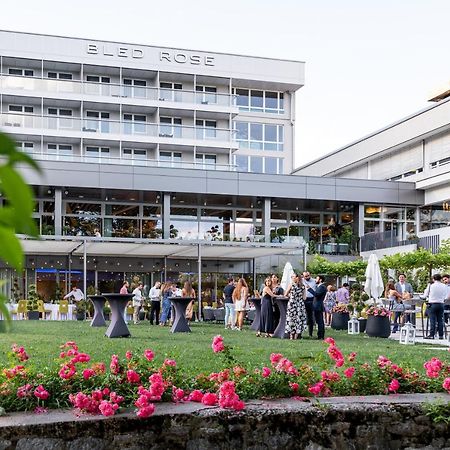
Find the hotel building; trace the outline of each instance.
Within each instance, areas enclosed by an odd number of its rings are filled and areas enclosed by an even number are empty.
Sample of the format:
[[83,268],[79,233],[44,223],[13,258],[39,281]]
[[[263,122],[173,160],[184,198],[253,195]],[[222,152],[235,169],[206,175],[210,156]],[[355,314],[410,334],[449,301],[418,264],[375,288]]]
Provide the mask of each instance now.
[[[73,280],[104,291],[116,289],[121,280],[137,275],[150,285],[155,279],[177,278],[179,274],[203,273],[203,285],[217,295],[217,285],[229,274],[246,275],[256,283],[256,275],[280,270],[288,259],[300,270],[305,264],[307,250],[340,259],[358,254],[358,239],[364,232],[364,205],[401,209],[406,227],[419,230],[419,207],[423,205],[423,194],[414,183],[326,178],[315,168],[303,176],[293,175],[295,106],[297,92],[304,84],[304,62],[23,33],[0,31],[0,128],[16,140],[20,149],[36,158],[44,172],[42,177],[24,166],[21,170],[34,189],[37,201],[34,215],[43,239],[39,241],[23,238],[27,271],[18,279],[23,293],[29,284],[37,282],[39,292],[47,299],[54,297],[55,285],[66,291]],[[8,296],[14,274],[7,266],[1,266],[0,276],[8,281],[3,290]]]

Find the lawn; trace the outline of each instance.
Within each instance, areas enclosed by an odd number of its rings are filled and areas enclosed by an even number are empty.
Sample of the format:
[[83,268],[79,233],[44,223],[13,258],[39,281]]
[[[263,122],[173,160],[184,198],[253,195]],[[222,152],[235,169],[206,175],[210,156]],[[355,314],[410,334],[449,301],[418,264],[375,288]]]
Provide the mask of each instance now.
[[[219,333],[224,337],[224,343],[232,348],[232,353],[238,362],[248,369],[269,365],[269,357],[271,353],[281,353],[298,365],[306,364],[329,368],[330,361],[325,351],[328,346],[321,341],[307,338],[296,341],[261,338],[257,338],[254,332],[247,328],[241,331],[224,330],[222,325],[195,323],[191,325],[192,333],[171,334],[168,327],[150,326],[147,322],[129,326],[132,336],[128,338],[110,339],[104,336],[105,328],[91,328],[88,322],[76,322],[14,321],[10,333],[0,334],[0,368],[7,366],[7,353],[13,344],[23,345],[30,356],[30,364],[36,367],[59,367],[59,346],[67,341],[73,340],[78,344],[80,351],[88,353],[94,362],[99,361],[108,362],[112,354],[118,354],[122,359],[127,351],[140,352],[150,347],[156,354],[155,362],[162,363],[165,358],[175,359],[180,369],[190,374],[207,373],[218,370],[223,366],[218,355],[213,353],[211,347],[212,338]],[[450,353],[427,345],[404,346],[388,339],[370,338],[364,335],[354,336],[342,331],[326,330],[327,336],[332,336],[345,355],[356,351],[359,362],[374,362],[380,354],[403,366],[423,371],[423,363],[435,355],[450,364]]]

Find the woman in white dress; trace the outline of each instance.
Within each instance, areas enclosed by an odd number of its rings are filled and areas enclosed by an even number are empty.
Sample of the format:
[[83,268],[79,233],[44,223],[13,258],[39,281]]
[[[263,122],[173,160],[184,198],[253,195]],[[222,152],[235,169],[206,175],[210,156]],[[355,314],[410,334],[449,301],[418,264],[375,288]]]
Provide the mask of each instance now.
[[246,281],[242,278],[240,278],[233,292],[233,299],[236,313],[237,317],[237,329],[242,330],[245,312],[248,310],[248,303],[247,299],[248,295],[248,287]]

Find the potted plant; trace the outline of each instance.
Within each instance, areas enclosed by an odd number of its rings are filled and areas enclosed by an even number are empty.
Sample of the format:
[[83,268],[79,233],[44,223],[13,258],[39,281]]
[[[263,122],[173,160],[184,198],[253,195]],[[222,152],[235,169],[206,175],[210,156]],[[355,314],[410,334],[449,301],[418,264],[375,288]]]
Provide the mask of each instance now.
[[76,319],[80,321],[82,321],[86,319],[86,311],[87,307],[86,302],[85,300],[81,300],[76,303]]
[[32,284],[29,287],[27,299],[27,305],[28,311],[27,315],[29,320],[38,320],[40,314],[38,310],[38,301],[39,299],[38,294],[36,290],[36,285]]
[[365,331],[367,323],[366,305],[365,302],[370,298],[362,289],[361,284],[357,283],[353,283],[351,287],[350,303],[352,306],[355,313],[358,318],[360,326],[360,332],[362,333]]
[[110,320],[111,310],[109,305],[107,301],[103,309],[103,313],[105,320]]
[[377,306],[371,306],[366,310],[367,315],[367,319],[366,334],[372,337],[380,337],[387,338],[391,335],[390,318],[390,312],[386,308]]
[[21,293],[19,285],[18,279],[16,276],[13,281],[12,290],[11,288],[12,299],[11,297],[12,303],[17,304],[18,302],[21,298]]
[[339,303],[333,307],[332,311],[332,315],[331,328],[337,330],[347,330],[348,326],[348,322],[350,319],[350,314],[347,305],[343,303]]

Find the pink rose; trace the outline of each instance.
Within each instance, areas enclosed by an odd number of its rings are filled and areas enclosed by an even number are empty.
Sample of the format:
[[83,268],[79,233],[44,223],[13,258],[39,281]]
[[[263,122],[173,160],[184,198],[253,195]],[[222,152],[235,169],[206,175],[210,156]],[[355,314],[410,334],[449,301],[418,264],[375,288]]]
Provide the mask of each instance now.
[[400,387],[400,384],[398,380],[393,378],[388,387],[388,391],[391,392],[396,393]]
[[154,358],[154,352],[150,349],[146,349],[144,352],[144,356],[148,361],[152,361]]
[[95,371],[93,369],[89,368],[85,369],[84,369],[82,373],[84,379],[87,380],[93,376],[95,375]]
[[209,406],[213,406],[217,404],[218,398],[217,400],[217,395],[213,393],[205,393],[203,396],[202,400],[202,404]]
[[133,384],[139,384],[141,380],[139,374],[133,370],[128,370],[127,373],[127,381]]
[[269,377],[271,373],[271,369],[267,367],[263,367],[262,372],[261,374],[263,378],[265,378]]
[[42,385],[40,385],[35,389],[34,394],[37,398],[44,400],[48,399],[49,395],[48,391],[46,391]]
[[131,360],[133,355],[132,356],[132,352],[131,351],[127,351],[125,355],[125,356],[127,360]]
[[324,338],[324,342],[330,345],[335,345],[335,340],[333,338],[329,337],[328,336],[325,340]]
[[168,366],[176,367],[176,361],[174,360],[169,359],[165,359],[163,365]]
[[107,401],[104,400],[100,402],[99,409],[102,415],[105,416],[110,416],[114,415],[119,406],[116,404],[111,403]]
[[142,419],[150,417],[154,412],[155,411],[155,407],[154,404],[151,403],[147,405],[140,408],[139,409],[137,412],[137,416]]
[[202,402],[203,397],[203,393],[199,390],[193,390],[189,396],[189,400],[195,402]]
[[442,385],[445,390],[450,394],[450,377],[448,377],[444,379],[443,384],[444,385]]
[[351,378],[353,377],[355,370],[355,368],[354,367],[350,367],[346,369],[345,368],[344,373],[345,377],[350,379]]

